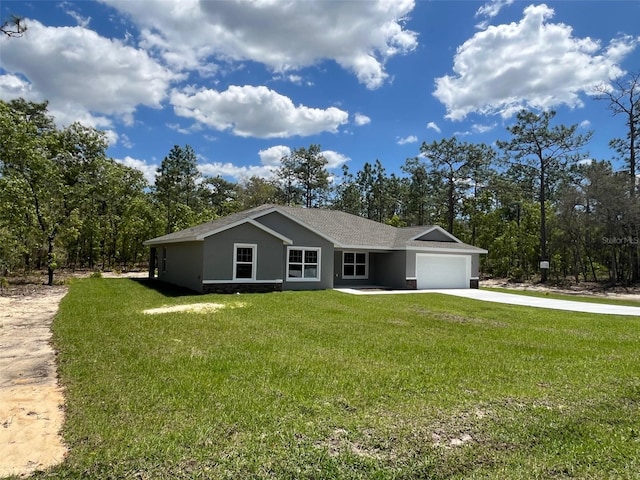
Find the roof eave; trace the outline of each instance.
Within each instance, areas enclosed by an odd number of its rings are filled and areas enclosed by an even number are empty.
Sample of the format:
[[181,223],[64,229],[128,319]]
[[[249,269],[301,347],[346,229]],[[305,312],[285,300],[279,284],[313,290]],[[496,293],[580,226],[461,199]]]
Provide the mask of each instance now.
[[158,238],[145,241],[143,243],[144,246],[153,246],[170,244],[179,243],[194,242],[203,241],[195,237],[189,237],[174,239],[162,239],[162,237],[158,237]]
[[478,247],[471,246],[467,246],[467,248],[451,248],[427,246],[407,246],[403,249],[418,251],[450,253],[472,253],[487,254],[489,251]]

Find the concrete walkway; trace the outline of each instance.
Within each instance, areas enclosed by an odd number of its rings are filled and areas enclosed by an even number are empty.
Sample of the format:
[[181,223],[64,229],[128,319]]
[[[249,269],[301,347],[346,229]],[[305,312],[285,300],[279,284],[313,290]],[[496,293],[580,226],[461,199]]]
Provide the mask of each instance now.
[[506,293],[477,289],[452,289],[430,290],[399,290],[395,291],[371,289],[336,289],[342,292],[360,295],[436,293],[451,295],[466,298],[490,302],[559,310],[599,314],[633,316],[640,316],[640,307],[593,303],[526,296],[515,293]]

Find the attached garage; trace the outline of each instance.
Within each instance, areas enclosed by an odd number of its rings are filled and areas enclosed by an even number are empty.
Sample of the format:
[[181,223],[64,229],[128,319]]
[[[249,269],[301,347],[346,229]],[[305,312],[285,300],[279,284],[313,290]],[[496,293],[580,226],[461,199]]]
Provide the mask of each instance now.
[[418,289],[443,289],[466,288],[470,288],[471,268],[471,255],[426,254],[420,253],[416,255],[416,283]]

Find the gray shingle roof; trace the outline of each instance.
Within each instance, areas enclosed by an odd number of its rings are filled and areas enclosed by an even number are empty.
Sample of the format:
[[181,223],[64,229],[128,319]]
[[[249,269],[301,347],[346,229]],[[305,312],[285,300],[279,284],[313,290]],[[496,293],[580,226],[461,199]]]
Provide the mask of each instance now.
[[269,210],[274,207],[271,205],[264,205],[259,207],[236,213],[223,217],[215,219],[209,222],[185,229],[152,239],[144,242],[147,245],[154,245],[170,243],[176,243],[192,241],[198,241],[201,236],[224,228],[247,219],[251,218],[263,210]]
[[147,241],[146,245],[156,245],[199,240],[229,226],[254,218],[259,222],[259,217],[274,211],[279,212],[328,239],[343,248],[383,249],[422,248],[430,248],[450,250],[461,250],[482,253],[486,251],[460,242],[427,241],[411,240],[417,236],[436,227],[430,226],[399,228],[384,224],[361,217],[336,210],[312,209],[271,205],[265,205],[240,212],[193,227]]

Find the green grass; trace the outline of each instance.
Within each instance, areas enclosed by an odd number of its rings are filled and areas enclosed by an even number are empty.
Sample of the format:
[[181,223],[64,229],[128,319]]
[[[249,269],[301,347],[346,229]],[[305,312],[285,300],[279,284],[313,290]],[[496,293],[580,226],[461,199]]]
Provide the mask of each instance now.
[[[148,288],[144,283],[122,279],[87,279],[73,282],[54,322],[54,340],[67,401],[64,436],[71,450],[65,462],[35,478],[163,479],[184,478],[244,479],[455,479],[640,478],[640,318],[590,315],[485,303],[442,295],[354,296],[332,291],[220,296],[178,296]],[[231,307],[207,314],[181,313],[143,315],[145,308],[215,301]]]
[[482,287],[483,290],[493,291],[505,293],[536,297],[592,303],[640,307],[640,295],[638,300],[630,299],[621,299],[608,297],[565,294],[550,292],[526,290],[502,288],[498,287]]

